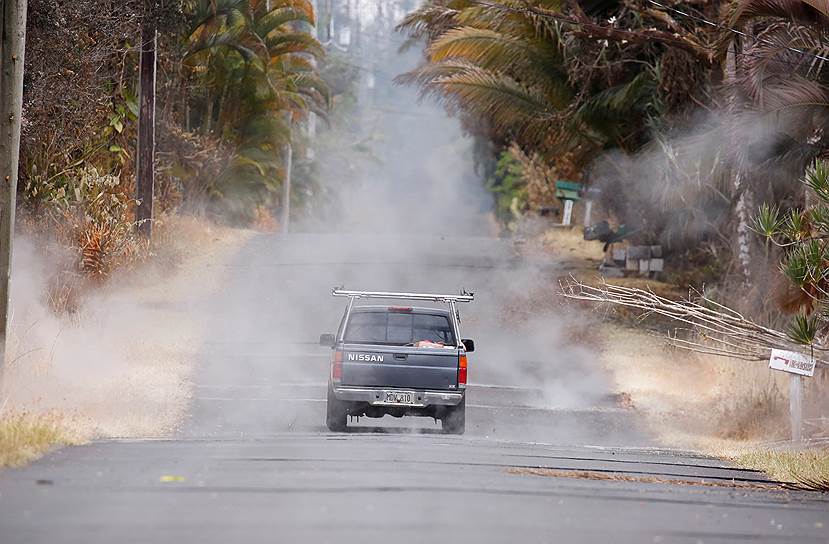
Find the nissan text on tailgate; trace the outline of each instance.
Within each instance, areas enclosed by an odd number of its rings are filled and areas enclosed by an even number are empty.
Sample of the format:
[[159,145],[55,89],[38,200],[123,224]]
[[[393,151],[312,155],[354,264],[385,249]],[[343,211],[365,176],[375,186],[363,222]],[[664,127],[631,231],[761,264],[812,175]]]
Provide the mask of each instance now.
[[[326,424],[331,431],[339,432],[346,431],[348,417],[418,416],[431,417],[441,421],[443,432],[461,435],[465,429],[465,402],[467,378],[467,353],[474,351],[474,341],[460,338],[459,318],[455,303],[473,301],[473,294],[449,295],[333,290],[335,296],[349,297],[348,303],[337,334],[321,334],[320,344],[332,348],[327,399]],[[410,306],[358,305],[357,301],[370,298],[445,303],[449,308],[433,308]]]

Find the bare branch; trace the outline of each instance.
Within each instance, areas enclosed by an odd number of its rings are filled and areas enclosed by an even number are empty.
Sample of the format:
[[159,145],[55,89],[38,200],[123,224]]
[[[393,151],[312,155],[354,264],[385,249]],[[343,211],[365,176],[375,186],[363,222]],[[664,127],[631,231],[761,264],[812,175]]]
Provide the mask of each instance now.
[[[609,284],[603,281],[600,286],[592,286],[579,281],[572,276],[569,280],[560,282],[563,297],[602,304],[613,304],[641,310],[646,313],[664,316],[689,326],[675,329],[674,334],[668,336],[668,343],[675,347],[712,355],[725,356],[748,361],[760,361],[768,358],[770,349],[777,348],[803,352],[811,351],[824,354],[824,359],[815,356],[817,364],[829,366],[829,358],[825,354],[829,353],[829,347],[820,342],[807,346],[794,342],[786,333],[754,323],[739,313],[700,294],[699,301],[687,300],[671,300],[646,290]],[[678,332],[686,331],[697,339],[679,338]]]

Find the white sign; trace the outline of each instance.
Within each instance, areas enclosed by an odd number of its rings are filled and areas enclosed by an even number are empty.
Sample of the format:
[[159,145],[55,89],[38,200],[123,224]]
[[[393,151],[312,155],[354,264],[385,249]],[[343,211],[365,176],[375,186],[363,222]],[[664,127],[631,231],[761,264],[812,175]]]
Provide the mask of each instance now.
[[564,201],[564,208],[562,224],[569,226],[571,223],[572,214],[574,203],[573,201],[568,199]]
[[769,368],[811,377],[814,373],[816,363],[814,358],[808,356],[801,353],[777,349],[772,349],[769,364]]

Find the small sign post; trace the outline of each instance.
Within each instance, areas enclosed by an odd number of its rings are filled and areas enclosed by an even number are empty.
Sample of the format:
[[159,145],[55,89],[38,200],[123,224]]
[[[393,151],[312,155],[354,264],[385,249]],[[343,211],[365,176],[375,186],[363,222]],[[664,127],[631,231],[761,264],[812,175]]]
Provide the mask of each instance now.
[[798,352],[776,349],[772,349],[769,364],[769,368],[804,376],[813,377],[816,363],[814,358]]
[[573,200],[568,199],[564,201],[564,207],[562,225],[569,226],[571,223],[573,208],[574,204]]
[[790,373],[791,377],[790,388],[790,416],[792,440],[799,442],[802,438],[802,418],[803,376],[813,377],[816,363],[815,359],[801,353],[777,349],[772,349],[769,362],[769,368]]

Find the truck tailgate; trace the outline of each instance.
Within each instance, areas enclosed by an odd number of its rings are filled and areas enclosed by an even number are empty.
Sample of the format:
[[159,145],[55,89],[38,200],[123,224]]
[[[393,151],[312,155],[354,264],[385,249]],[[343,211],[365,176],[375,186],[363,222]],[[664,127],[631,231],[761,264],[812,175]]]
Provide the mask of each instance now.
[[459,352],[455,349],[424,348],[368,345],[345,345],[343,355],[342,385],[389,387],[420,389],[456,390]]

